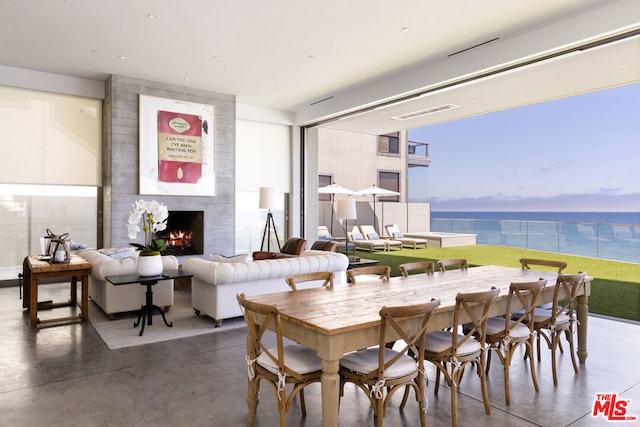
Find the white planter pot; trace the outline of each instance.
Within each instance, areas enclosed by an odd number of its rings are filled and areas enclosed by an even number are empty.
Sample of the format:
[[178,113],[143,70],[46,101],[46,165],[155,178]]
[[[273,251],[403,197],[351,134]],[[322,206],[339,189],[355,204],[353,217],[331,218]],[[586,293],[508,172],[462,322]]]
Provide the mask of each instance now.
[[140,255],[137,262],[137,272],[139,276],[153,276],[160,275],[163,270],[163,265],[161,255],[144,256]]

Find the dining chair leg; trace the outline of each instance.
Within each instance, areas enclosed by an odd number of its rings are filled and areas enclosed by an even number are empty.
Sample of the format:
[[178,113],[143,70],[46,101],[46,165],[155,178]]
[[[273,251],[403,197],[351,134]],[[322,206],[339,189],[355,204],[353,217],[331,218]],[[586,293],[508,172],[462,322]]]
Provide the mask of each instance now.
[[[438,394],[440,382],[440,369],[436,368],[436,372],[435,370],[436,376],[434,390],[434,394]],[[444,364],[444,368],[446,369],[446,364]]]
[[426,376],[421,374],[416,380],[417,384],[417,395],[419,406],[421,427],[426,427],[426,413],[427,409],[426,396],[426,385],[427,381]]
[[579,372],[578,369],[575,356],[576,352],[575,351],[573,338],[573,331],[571,327],[570,329],[566,330],[566,337],[569,342],[571,357],[574,370],[576,374]]
[[529,342],[525,343],[525,353],[529,353],[530,365],[531,376],[535,391],[538,392],[539,388],[537,380],[537,376],[533,359],[533,340],[532,338]]
[[377,427],[383,427],[383,422],[385,414],[384,413],[384,399],[382,398],[377,398],[375,399],[376,403],[376,410],[374,414],[375,418],[376,416],[376,421]]
[[409,386],[405,386],[405,388],[402,401],[400,407],[400,409],[404,409],[405,406],[410,392],[410,388]]
[[452,378],[451,391],[451,409],[452,423],[452,427],[457,427],[457,382],[458,380],[457,375],[454,375],[454,378]]
[[280,418],[280,427],[286,427],[286,416],[287,408],[286,393],[285,389],[281,389],[283,390],[278,390],[278,406]]
[[485,358],[485,353],[483,352],[481,359],[480,364],[477,369],[479,375],[481,380],[481,385],[483,398],[485,409],[486,414],[490,416],[490,408],[487,388],[486,381],[486,376],[484,373],[486,363]]
[[558,345],[558,334],[554,332],[552,336],[551,354],[552,358],[552,367],[553,381],[555,386],[557,386],[557,379],[556,358],[556,352]]
[[[504,381],[505,393],[505,401],[507,406],[511,405],[510,404],[510,390],[509,375],[511,358],[512,354],[512,350],[511,346],[506,346],[505,351],[505,358],[503,364]],[[489,362],[487,362],[487,373],[488,371],[488,366]]]
[[306,409],[304,393],[304,388],[302,388],[299,393],[300,403],[301,410],[302,416],[306,417]]
[[259,382],[255,380],[249,380],[247,402],[249,409],[247,421],[247,427],[253,426],[253,423],[259,401]]

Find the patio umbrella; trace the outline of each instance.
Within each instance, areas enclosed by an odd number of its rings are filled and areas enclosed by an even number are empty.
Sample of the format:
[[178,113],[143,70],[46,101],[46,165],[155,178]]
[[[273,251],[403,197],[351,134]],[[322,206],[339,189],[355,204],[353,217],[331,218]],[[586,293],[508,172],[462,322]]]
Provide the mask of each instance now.
[[359,191],[354,194],[364,196],[369,195],[373,195],[374,224],[374,228],[376,229],[376,232],[379,232],[377,228],[376,213],[376,197],[381,195],[384,196],[400,195],[400,193],[398,192],[381,188],[375,185],[373,185],[365,189]]
[[330,194],[331,200],[331,216],[330,229],[330,233],[333,234],[332,230],[334,213],[334,195],[339,194],[352,195],[356,193],[335,183],[332,184],[319,188],[318,191],[319,194]]

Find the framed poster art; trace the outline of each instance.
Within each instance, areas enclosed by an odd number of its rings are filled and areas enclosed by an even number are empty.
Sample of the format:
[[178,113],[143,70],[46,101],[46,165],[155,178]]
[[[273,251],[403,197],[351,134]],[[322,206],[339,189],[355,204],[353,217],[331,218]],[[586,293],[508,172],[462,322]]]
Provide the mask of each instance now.
[[215,195],[214,130],[214,107],[210,105],[139,95],[139,156],[140,194],[210,196]]

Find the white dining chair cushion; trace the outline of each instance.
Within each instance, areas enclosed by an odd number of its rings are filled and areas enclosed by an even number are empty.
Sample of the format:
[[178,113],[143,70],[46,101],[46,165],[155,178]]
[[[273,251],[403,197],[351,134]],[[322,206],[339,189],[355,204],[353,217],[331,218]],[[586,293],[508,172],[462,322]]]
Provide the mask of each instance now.
[[[425,350],[430,353],[440,353],[452,347],[452,333],[447,331],[437,331],[426,334]],[[470,338],[461,345],[458,349],[458,355],[462,356],[474,353],[482,349],[479,342],[473,338]],[[464,335],[458,335],[458,340],[464,339]]]
[[[302,345],[288,345],[284,347],[284,355],[285,365],[291,369],[301,374],[305,374],[320,370],[321,370],[321,362],[316,352]],[[263,352],[257,359],[257,363],[274,374],[278,373],[278,365],[268,357],[266,353]],[[277,356],[277,351],[276,347],[268,350],[272,355]]]
[[[504,331],[505,327],[505,318],[501,317],[488,318],[486,327],[487,329],[486,334],[489,336],[497,334]],[[530,331],[528,327],[522,324],[518,324],[510,328],[509,334],[511,338],[522,338],[530,336]]]
[[[366,374],[377,369],[379,360],[379,349],[377,346],[367,349],[346,354],[339,362],[342,367],[354,372],[362,374]],[[417,364],[413,358],[405,354],[388,368],[384,372],[384,377],[388,379],[397,378],[415,372],[417,368]],[[398,352],[391,349],[385,348],[385,362],[396,356]]]
[[[534,310],[534,322],[539,323],[546,321],[551,317],[550,310],[538,308],[536,307]],[[556,318],[556,325],[568,323],[570,319],[566,313],[560,313]]]

